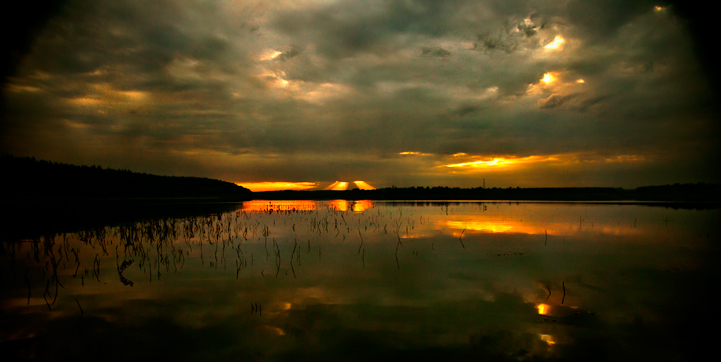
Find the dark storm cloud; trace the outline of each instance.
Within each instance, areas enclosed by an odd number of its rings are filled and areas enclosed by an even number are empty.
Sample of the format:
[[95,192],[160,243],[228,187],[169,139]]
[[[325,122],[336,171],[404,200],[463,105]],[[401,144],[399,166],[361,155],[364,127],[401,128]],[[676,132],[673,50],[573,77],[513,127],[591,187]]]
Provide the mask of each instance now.
[[440,47],[421,47],[421,52],[423,55],[432,56],[443,58],[451,55],[451,52],[448,51]]
[[280,61],[284,61],[300,55],[301,51],[298,47],[294,46],[292,48],[287,51],[280,54],[275,58],[273,59]]
[[[580,166],[628,155],[597,169],[622,169],[623,160],[670,160],[667,167],[677,167],[682,161],[664,156],[672,152],[708,163],[715,134],[708,90],[683,23],[669,10],[645,1],[570,2],[540,1],[309,1],[305,2],[207,1],[123,1],[98,3],[79,0],[70,2],[41,31],[3,94],[8,107],[2,138],[3,151],[69,162],[88,163],[166,173],[203,175],[237,181],[296,180],[335,180],[346,176],[380,183],[436,180],[465,182],[466,174],[454,176],[440,168],[451,155],[526,157],[536,155],[574,155]],[[401,159],[398,152],[417,151],[430,156]],[[563,175],[547,172],[556,182]]]
[[557,94],[552,94],[547,98],[538,100],[539,107],[543,109],[549,109],[557,107],[562,105],[571,99],[575,98],[576,94],[572,94],[564,96]]
[[660,5],[658,1],[642,0],[635,1],[613,0],[594,1],[582,0],[570,0],[567,6],[567,20],[569,24],[574,26],[587,40],[594,41],[598,41],[612,39],[618,29],[627,24],[636,17],[649,12],[655,5]]
[[275,26],[284,33],[292,36],[299,35],[316,44],[319,52],[327,56],[337,58],[352,56],[360,52],[373,51],[382,51],[382,46],[394,47],[392,36],[404,33],[433,36],[440,36],[452,28],[452,16],[455,10],[464,5],[465,1],[455,1],[441,2],[429,0],[419,1],[382,1],[360,2],[338,2],[326,7],[311,8],[307,11],[283,11],[278,14]]
[[480,111],[484,109],[484,107],[476,105],[464,105],[452,111],[451,114],[455,115],[459,117],[463,117],[470,114],[473,114]]

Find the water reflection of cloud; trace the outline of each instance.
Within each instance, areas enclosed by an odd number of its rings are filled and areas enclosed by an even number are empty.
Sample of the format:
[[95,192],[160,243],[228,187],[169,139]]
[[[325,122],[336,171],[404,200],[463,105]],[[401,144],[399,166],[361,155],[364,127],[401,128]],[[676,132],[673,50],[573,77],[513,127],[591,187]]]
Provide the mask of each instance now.
[[[199,336],[212,337],[225,353],[254,353],[270,360],[281,360],[285,351],[303,351],[308,359],[322,359],[335,351],[354,351],[359,333],[380,353],[424,351],[429,341],[446,355],[469,357],[496,357],[518,352],[523,358],[583,357],[571,354],[596,336],[617,341],[638,313],[645,322],[664,327],[667,315],[683,316],[683,304],[699,303],[693,297],[686,301],[667,298],[668,291],[691,291],[682,295],[692,295],[702,282],[685,283],[703,274],[693,267],[702,244],[697,244],[693,250],[677,242],[679,234],[688,242],[687,232],[660,229],[677,237],[656,238],[644,220],[663,220],[666,210],[625,207],[633,215],[628,226],[619,225],[616,206],[516,205],[489,206],[486,215],[477,204],[454,204],[447,212],[436,207],[412,207],[337,200],[332,202],[259,201],[245,205],[241,211],[260,212],[256,214],[231,213],[198,219],[195,238],[182,236],[171,244],[160,244],[158,236],[167,220],[137,224],[147,260],[142,268],[140,255],[124,273],[137,284],[130,289],[117,281],[115,245],[122,260],[124,253],[118,230],[107,229],[108,255],[94,242],[68,233],[68,246],[80,251],[80,261],[90,267],[96,254],[100,254],[100,280],[73,278],[74,256],[63,251],[67,268],[58,271],[64,286],[50,316],[41,296],[46,284],[35,281],[43,272],[35,268],[32,242],[19,243],[15,252],[18,258],[18,280],[28,268],[33,285],[31,305],[26,307],[27,288],[21,282],[3,304],[12,306],[6,313],[17,322],[31,313],[34,318],[55,318],[51,335],[62,334],[55,320],[75,323],[80,311],[73,298],[77,297],[85,311],[83,328],[104,337],[119,335],[137,336],[131,332],[164,330],[179,341]],[[671,212],[678,224],[697,228],[712,213]],[[489,243],[465,243],[465,249],[448,235],[465,229],[464,238],[473,232],[500,234],[485,238]],[[579,235],[570,242],[544,244],[542,236],[546,228]],[[256,238],[226,234],[210,245],[207,238],[226,229],[219,224],[240,231],[258,224]],[[174,272],[172,249],[181,247],[188,253],[185,265]],[[234,258],[255,258],[236,276]],[[268,240],[269,259],[260,232],[265,225],[273,230]],[[279,277],[275,278],[275,249],[282,261]],[[685,272],[663,272],[671,260]],[[250,303],[262,304],[262,317],[251,313]],[[284,210],[301,210],[306,204],[313,213],[275,213]],[[39,247],[58,256],[60,237],[52,247]],[[421,237],[403,242],[395,256],[397,237]],[[310,227],[325,218],[331,230]],[[343,215],[348,224],[338,221],[339,231],[333,230],[334,218]],[[292,260],[298,278],[286,273]],[[217,246],[218,260],[228,260],[211,266]],[[379,209],[361,214],[351,212],[372,207]],[[188,221],[180,219],[175,225],[180,231]],[[394,235],[395,223],[402,223],[399,235]],[[498,251],[509,251],[508,257],[496,257]],[[161,262],[159,256],[170,260],[168,269]],[[638,242],[656,242],[651,249]],[[390,335],[397,344],[383,344]],[[469,350],[469,340],[474,355],[461,355]],[[638,230],[632,227],[634,218],[638,218]],[[542,234],[531,239],[522,234]],[[295,261],[300,249],[302,263]],[[198,258],[204,251],[205,265]],[[62,338],[57,344],[73,342]],[[511,253],[523,250],[523,257]],[[612,230],[634,232],[616,234]]]
[[500,233],[510,231],[515,227],[506,222],[480,221],[447,221],[446,226],[453,229],[461,229],[471,231],[482,231],[496,233]]
[[[463,234],[476,232],[489,233],[509,233],[532,234],[545,234],[543,233],[553,234],[539,225],[529,222],[510,220],[500,220],[496,218],[481,217],[468,220],[448,220],[440,224],[441,227],[445,227],[456,230],[466,230]],[[462,232],[454,232],[454,236],[460,237]]]

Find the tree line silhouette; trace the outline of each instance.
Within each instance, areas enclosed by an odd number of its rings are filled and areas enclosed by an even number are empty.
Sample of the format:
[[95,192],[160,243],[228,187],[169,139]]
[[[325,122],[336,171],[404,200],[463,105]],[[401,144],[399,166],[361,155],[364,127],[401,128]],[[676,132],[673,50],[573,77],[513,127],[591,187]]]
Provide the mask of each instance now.
[[175,198],[206,198],[241,201],[251,199],[252,191],[233,183],[207,178],[191,177],[162,176],[123,170],[118,170],[96,166],[79,166],[39,160],[27,157],[20,157],[4,154],[0,158],[0,170],[3,170],[3,199],[8,200],[108,199],[152,199]]

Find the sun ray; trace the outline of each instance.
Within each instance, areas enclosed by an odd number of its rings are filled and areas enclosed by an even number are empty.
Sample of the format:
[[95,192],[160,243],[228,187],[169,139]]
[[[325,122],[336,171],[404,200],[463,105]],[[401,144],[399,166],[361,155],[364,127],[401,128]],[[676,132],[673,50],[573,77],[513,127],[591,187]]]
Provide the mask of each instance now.
[[327,187],[326,186],[326,190],[330,190],[339,191],[346,190],[348,186],[348,182],[338,181],[335,182]]
[[359,189],[364,190],[375,190],[376,188],[367,183],[363,181],[354,181],[354,183]]

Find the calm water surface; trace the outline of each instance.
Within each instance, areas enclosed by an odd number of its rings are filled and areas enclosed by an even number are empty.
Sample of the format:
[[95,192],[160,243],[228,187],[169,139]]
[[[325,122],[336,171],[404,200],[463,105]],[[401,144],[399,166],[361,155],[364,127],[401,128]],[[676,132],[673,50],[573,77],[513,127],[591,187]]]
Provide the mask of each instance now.
[[[690,360],[715,349],[719,317],[719,210],[679,210],[650,206],[595,204],[373,202],[336,200],[328,202],[304,201],[247,201],[234,212],[188,218],[160,219],[22,240],[4,240],[1,249],[0,346],[3,360],[142,360],[154,358],[189,360],[359,360],[377,359],[466,360]],[[43,222],[43,212],[31,216]]]

